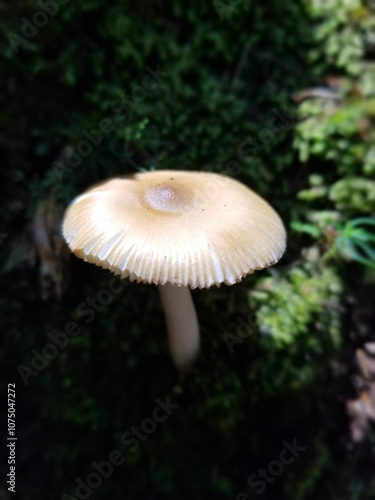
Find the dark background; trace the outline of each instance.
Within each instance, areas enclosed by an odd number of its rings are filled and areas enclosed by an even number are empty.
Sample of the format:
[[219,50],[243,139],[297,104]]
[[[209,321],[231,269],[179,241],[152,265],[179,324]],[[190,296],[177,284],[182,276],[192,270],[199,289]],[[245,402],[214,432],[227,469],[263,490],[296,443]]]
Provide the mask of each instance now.
[[[92,0],[39,2],[18,0],[10,3],[0,2],[1,49],[0,120],[1,385],[2,445],[6,449],[6,384],[16,382],[16,498],[27,500],[67,498],[118,499],[306,499],[374,499],[375,391],[373,381],[374,326],[375,90],[375,14],[368,2],[314,1],[149,1]],[[71,256],[60,234],[63,211],[73,198],[99,180],[152,169],[201,170],[232,175],[265,197],[281,215],[288,233],[288,250],[277,266],[248,277],[239,285],[192,292],[202,329],[202,354],[185,383],[183,393],[176,391],[177,376],[169,355],[164,319],[157,290],[152,286],[128,284],[88,321],[79,306],[108,287],[112,274]],[[122,434],[152,415],[157,397],[179,406],[134,452],[119,440]],[[266,468],[294,438],[305,450],[261,491],[246,483],[261,468]],[[95,463],[106,461],[113,450],[119,450],[125,460],[85,496],[78,496],[76,477],[86,483]],[[27,372],[54,335],[73,321],[81,330],[34,372]],[[105,119],[111,119],[111,130],[72,166],[80,144]],[[166,74],[153,90],[141,91],[145,75],[158,69]],[[12,498],[3,479],[8,471],[4,452],[0,498]],[[280,130],[268,132],[274,116],[280,116]],[[249,136],[257,140],[258,150],[249,145]],[[235,175],[227,169],[230,164],[238,166]]]

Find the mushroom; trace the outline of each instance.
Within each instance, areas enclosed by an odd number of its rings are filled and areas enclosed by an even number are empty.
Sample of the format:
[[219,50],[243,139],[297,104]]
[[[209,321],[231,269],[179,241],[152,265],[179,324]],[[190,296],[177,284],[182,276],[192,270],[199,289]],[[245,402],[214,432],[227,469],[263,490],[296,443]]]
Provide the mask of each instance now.
[[242,183],[225,176],[208,172],[162,171],[152,171],[113,179],[95,186],[73,200],[66,211],[63,224],[63,234],[70,248],[76,256],[132,281],[158,285],[168,327],[170,351],[174,362],[181,375],[185,374],[200,353],[200,332],[190,289],[218,286],[223,283],[233,285],[247,275],[276,263],[285,251],[286,235],[282,221],[268,203]]

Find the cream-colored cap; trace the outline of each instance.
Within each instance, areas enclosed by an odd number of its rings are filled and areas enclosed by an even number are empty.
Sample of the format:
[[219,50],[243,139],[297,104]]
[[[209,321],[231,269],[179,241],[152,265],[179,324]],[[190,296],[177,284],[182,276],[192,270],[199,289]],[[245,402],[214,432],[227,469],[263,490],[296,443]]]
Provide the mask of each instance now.
[[96,186],[74,199],[64,215],[63,234],[70,248],[78,257],[112,271],[133,281],[148,283],[205,288],[223,283],[231,285],[239,281],[248,274],[276,263],[285,251],[286,235],[282,221],[269,204],[246,186],[228,177],[213,173],[185,171],[154,171],[113,179]]

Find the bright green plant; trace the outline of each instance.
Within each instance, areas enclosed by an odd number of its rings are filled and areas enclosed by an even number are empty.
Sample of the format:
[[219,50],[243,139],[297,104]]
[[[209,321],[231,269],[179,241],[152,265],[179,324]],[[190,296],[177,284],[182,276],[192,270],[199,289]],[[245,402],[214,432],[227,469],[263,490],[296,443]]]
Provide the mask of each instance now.
[[375,218],[365,217],[363,218],[359,218],[349,221],[339,230],[339,234],[334,243],[334,250],[345,258],[375,269],[375,233],[374,229],[375,225]]

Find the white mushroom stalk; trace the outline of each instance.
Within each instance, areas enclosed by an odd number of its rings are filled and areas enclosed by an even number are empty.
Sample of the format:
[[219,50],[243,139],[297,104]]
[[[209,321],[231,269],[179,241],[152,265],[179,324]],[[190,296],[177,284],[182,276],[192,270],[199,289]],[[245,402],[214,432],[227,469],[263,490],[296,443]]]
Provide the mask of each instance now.
[[168,284],[158,286],[163,306],[167,324],[169,339],[169,345],[172,358],[175,365],[179,372],[182,376],[186,373],[197,358],[200,351],[200,332],[196,312],[189,287],[179,287]]

